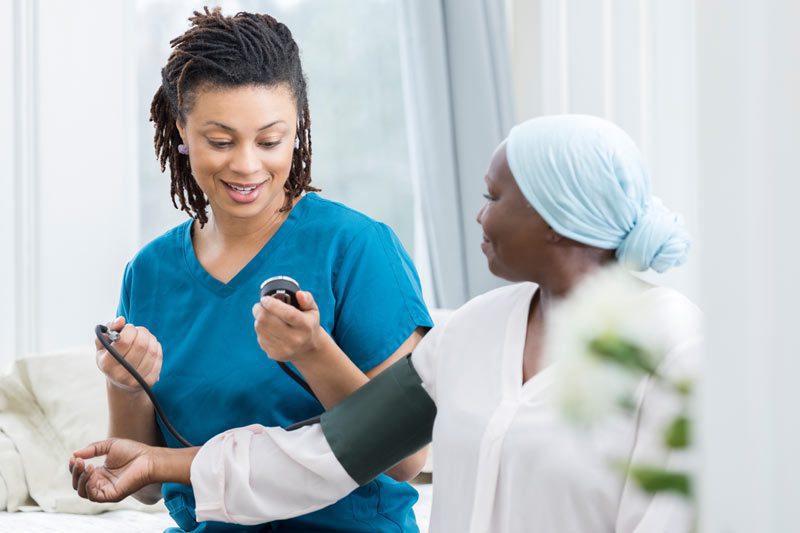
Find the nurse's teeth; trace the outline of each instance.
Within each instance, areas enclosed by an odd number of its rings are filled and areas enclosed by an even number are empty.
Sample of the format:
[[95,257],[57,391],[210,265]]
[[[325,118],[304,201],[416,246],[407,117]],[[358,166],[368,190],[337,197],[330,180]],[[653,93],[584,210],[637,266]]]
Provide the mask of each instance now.
[[258,186],[256,185],[249,187],[241,187],[229,184],[229,186],[233,189],[237,191],[246,193],[249,192],[253,191]]

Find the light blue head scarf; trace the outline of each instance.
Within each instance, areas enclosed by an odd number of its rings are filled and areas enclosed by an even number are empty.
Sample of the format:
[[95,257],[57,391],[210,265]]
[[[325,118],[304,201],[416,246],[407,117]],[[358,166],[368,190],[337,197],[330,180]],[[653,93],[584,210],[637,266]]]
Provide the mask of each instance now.
[[643,271],[653,267],[658,273],[685,263],[691,240],[683,226],[680,216],[667,210],[658,198],[651,196],[650,179],[639,150],[629,136],[615,124],[600,118],[581,115],[562,115],[535,118],[512,128],[507,140],[506,153],[510,169],[526,199],[551,227],[559,234],[585,244],[605,249],[615,249],[619,261],[632,270]]

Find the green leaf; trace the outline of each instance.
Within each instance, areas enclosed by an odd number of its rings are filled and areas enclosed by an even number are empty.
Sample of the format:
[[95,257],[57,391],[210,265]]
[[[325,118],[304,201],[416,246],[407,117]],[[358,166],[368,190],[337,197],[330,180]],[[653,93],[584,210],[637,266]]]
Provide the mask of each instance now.
[[597,356],[615,363],[630,369],[649,374],[655,374],[656,370],[651,363],[650,358],[647,352],[636,345],[623,339],[611,332],[607,332],[589,342],[589,349]]
[[690,477],[687,473],[681,472],[674,472],[655,467],[633,466],[629,469],[629,473],[645,491],[652,493],[667,491],[676,492],[685,496],[691,496],[691,482]]
[[680,449],[688,447],[690,443],[690,428],[691,424],[689,419],[684,414],[675,418],[671,424],[667,428],[665,432],[665,442],[668,447],[674,449]]
[[677,392],[683,396],[691,396],[693,392],[694,386],[692,379],[685,379],[674,383],[674,387]]

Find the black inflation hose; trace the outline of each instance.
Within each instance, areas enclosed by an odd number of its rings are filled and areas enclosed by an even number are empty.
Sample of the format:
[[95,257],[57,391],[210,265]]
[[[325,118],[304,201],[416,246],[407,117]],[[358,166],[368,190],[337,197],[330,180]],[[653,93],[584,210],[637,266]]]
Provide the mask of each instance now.
[[179,443],[185,447],[191,447],[194,446],[177,431],[166,416],[159,402],[150,387],[136,370],[121,356],[112,345],[119,332],[111,331],[104,325],[97,325],[95,329],[95,333],[98,339],[104,347],[126,370],[138,382],[153,404],[156,414],[160,419],[168,431],[176,438]]

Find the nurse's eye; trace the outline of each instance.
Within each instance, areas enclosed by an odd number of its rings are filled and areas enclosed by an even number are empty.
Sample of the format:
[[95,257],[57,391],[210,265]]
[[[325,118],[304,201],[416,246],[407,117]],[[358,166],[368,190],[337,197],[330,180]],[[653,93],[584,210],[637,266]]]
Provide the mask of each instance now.
[[282,143],[279,139],[278,141],[267,141],[259,143],[260,147],[269,149],[277,146]]
[[494,201],[497,199],[488,193],[484,193],[483,196],[487,201]]
[[217,141],[209,139],[208,140],[209,145],[210,145],[215,148],[222,149],[230,147],[234,143],[227,141]]

